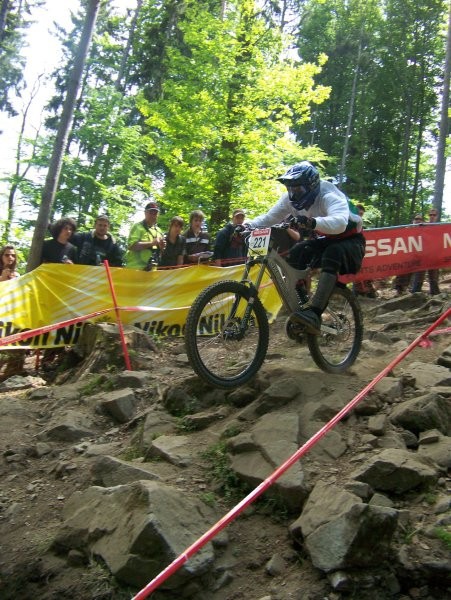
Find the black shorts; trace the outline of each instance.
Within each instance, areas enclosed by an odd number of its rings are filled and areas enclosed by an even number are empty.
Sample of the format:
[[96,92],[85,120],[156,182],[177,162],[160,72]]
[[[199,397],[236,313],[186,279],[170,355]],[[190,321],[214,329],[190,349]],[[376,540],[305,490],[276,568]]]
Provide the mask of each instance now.
[[342,275],[347,274],[356,274],[360,269],[365,253],[365,237],[360,233],[349,237],[341,238],[322,237],[297,243],[290,251],[288,262],[294,267],[300,269],[305,269],[308,265],[316,268],[320,268],[325,271],[335,273]]

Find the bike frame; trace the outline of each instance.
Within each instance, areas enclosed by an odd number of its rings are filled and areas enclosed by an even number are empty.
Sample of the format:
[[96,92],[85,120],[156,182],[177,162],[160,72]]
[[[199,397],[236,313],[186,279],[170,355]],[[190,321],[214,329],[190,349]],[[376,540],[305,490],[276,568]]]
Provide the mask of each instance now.
[[[306,281],[310,279],[313,268],[309,266],[302,270],[293,267],[273,248],[271,239],[268,255],[262,256],[257,256],[248,258],[245,264],[245,269],[240,283],[248,285],[258,295],[265,270],[267,270],[271,279],[274,284],[283,304],[284,308],[290,313],[296,312],[299,308],[299,298],[296,292],[296,285],[299,280]],[[321,332],[336,336],[338,332],[334,329],[323,324],[321,326]],[[250,304],[246,310],[243,318],[242,329],[246,327],[252,308]],[[254,282],[250,276],[251,268],[256,265],[260,265]]]
[[[255,290],[258,294],[265,270],[267,270],[271,279],[274,284],[279,295],[286,310],[290,312],[294,312],[299,309],[299,299],[295,289],[298,281],[301,280],[307,281],[310,277],[312,270],[311,266],[302,270],[296,269],[289,264],[271,245],[268,254],[264,256],[251,257],[246,261],[245,268],[241,282],[248,285]],[[251,268],[256,265],[260,265],[254,281],[250,277]]]

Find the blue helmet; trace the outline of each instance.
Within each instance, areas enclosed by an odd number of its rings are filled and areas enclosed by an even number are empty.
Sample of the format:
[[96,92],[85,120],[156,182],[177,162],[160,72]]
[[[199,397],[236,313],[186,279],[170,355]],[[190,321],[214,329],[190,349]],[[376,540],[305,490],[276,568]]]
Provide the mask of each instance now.
[[294,165],[287,170],[285,174],[276,179],[284,184],[287,188],[290,201],[294,208],[298,210],[307,209],[312,205],[319,191],[320,177],[318,170],[312,164],[307,161],[303,161]]

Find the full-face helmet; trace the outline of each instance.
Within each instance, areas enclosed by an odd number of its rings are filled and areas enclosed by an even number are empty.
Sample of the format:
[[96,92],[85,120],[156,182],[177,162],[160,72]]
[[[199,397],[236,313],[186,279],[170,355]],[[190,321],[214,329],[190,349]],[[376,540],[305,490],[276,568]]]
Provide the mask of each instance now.
[[284,184],[287,188],[289,199],[294,208],[298,210],[307,209],[312,205],[319,191],[320,177],[318,170],[312,164],[307,161],[303,161],[294,165],[287,170],[285,174],[276,179]]

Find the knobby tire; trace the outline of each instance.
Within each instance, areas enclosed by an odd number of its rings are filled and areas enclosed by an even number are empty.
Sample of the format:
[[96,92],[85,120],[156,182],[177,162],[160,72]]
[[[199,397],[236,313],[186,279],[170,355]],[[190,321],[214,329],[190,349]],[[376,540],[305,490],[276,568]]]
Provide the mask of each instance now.
[[325,372],[337,374],[345,372],[355,361],[360,351],[363,337],[363,319],[361,310],[358,302],[350,290],[344,287],[336,287],[329,300],[329,304],[322,316],[323,323],[333,328],[339,333],[335,336],[325,333],[318,335],[307,334],[307,342],[310,353],[317,366]]
[[[226,389],[235,388],[247,382],[257,374],[266,356],[269,340],[269,327],[266,312],[255,291],[240,282],[226,280],[214,284],[203,290],[193,303],[188,314],[185,329],[185,343],[188,359],[195,373],[205,381],[214,386]],[[251,306],[251,316],[244,331],[242,325],[245,321],[245,309]]]

